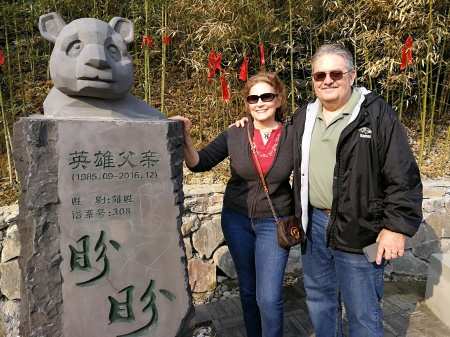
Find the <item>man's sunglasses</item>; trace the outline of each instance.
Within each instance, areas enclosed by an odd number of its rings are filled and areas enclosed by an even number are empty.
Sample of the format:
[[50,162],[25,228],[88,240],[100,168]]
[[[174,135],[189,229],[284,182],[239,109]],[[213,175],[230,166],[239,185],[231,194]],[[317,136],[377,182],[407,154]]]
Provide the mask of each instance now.
[[262,102],[272,102],[278,94],[276,93],[263,93],[265,94],[257,95],[248,95],[246,99],[249,104],[256,104],[259,100],[261,97]]
[[318,72],[313,74],[312,77],[313,77],[315,81],[322,81],[326,79],[327,74],[329,74],[330,78],[334,81],[337,81],[342,79],[344,74],[350,73],[353,70],[350,70],[346,72],[339,71],[323,72]]

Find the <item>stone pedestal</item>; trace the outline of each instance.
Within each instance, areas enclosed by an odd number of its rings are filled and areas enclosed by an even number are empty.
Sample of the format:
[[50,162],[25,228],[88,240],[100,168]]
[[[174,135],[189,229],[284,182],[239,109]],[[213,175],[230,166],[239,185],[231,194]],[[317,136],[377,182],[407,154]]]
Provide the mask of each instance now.
[[91,120],[38,117],[21,118],[14,126],[14,157],[21,184],[19,231],[22,249],[19,260],[22,275],[21,296],[21,336],[101,337],[105,336],[192,336],[193,309],[184,247],[181,231],[181,220],[183,195],[182,188],[183,134],[181,122],[144,120]]
[[438,254],[431,254],[430,261],[427,282],[426,286],[425,301],[428,306],[438,318],[440,318],[446,325],[450,327],[450,254],[446,254],[436,253]]

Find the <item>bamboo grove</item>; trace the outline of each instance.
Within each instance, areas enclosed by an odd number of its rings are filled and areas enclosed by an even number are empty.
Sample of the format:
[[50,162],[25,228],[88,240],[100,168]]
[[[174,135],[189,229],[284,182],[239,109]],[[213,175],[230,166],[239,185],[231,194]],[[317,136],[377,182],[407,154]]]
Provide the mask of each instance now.
[[[136,78],[133,93],[170,116],[180,114],[191,118],[199,146],[210,140],[243,114],[243,102],[240,92],[244,83],[241,72],[244,62],[248,68],[247,77],[261,70],[275,71],[282,77],[289,93],[288,102],[290,114],[299,106],[314,98],[309,71],[311,58],[318,46],[324,43],[335,42],[345,44],[353,53],[358,75],[356,83],[380,94],[393,106],[404,123],[412,127],[416,157],[423,170],[429,160],[437,160],[442,174],[448,166],[450,130],[450,81],[449,0],[271,0],[76,0],[1,0],[0,61],[0,102],[1,106],[0,155],[8,158],[8,169],[0,172],[0,178],[8,177],[14,183],[14,168],[11,158],[10,140],[13,123],[21,117],[33,114],[42,114],[42,103],[52,85],[48,69],[48,61],[53,46],[40,36],[38,28],[39,15],[57,11],[67,23],[80,17],[93,17],[109,22],[115,15],[133,20],[135,27],[135,41],[128,47],[133,58]],[[444,151],[433,157],[433,148],[436,143],[445,144]]]

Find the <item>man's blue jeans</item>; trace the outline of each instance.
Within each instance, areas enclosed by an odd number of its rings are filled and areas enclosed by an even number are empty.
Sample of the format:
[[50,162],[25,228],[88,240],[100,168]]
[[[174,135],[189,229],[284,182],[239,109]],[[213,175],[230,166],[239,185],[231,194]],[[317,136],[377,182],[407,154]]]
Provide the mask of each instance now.
[[277,232],[274,218],[257,218],[251,219],[244,215],[223,207],[221,220],[223,233],[235,265],[239,283],[240,294],[247,334],[247,337],[280,337],[283,333],[283,311],[282,288],[284,273],[290,251],[279,247],[277,241]]
[[382,311],[380,305],[384,289],[383,273],[384,264],[369,263],[364,254],[354,254],[336,250],[332,250],[326,247],[326,231],[329,215],[322,211],[313,208],[310,213],[310,221],[307,232],[307,241],[302,250],[302,266],[305,288],[307,296],[307,305],[317,337],[342,337],[342,311],[341,300],[343,301],[347,317],[349,333],[349,337],[383,337]]

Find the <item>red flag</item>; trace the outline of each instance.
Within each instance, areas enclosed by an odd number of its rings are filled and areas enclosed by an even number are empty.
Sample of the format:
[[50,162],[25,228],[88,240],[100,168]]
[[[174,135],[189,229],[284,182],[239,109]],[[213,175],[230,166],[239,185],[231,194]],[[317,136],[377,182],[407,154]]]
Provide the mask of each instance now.
[[239,76],[239,80],[245,81],[247,80],[248,72],[248,67],[249,57],[247,56],[245,56],[241,66],[240,74]]
[[229,94],[228,87],[224,76],[222,74],[221,76],[222,94],[223,98],[225,102],[229,102],[230,97]]
[[152,46],[153,41],[152,38],[149,37],[145,35],[144,34],[143,39],[141,46],[141,50],[145,45],[147,45],[151,48],[153,48],[153,44]]
[[0,53],[0,65],[3,65],[5,63],[1,50]]
[[413,39],[410,35],[406,40],[405,44],[403,48],[401,60],[401,65],[400,70],[404,70],[406,67],[407,62],[409,64],[407,65],[412,65],[412,52],[411,48],[413,43]]
[[259,45],[260,49],[261,60],[260,63],[260,67],[262,70],[263,65],[265,65],[264,47],[264,44],[261,44]]
[[208,69],[212,69],[213,66],[216,58],[217,57],[215,53],[215,51],[211,51],[210,56],[208,62]]
[[214,60],[214,65],[211,70],[208,76],[208,83],[209,83],[211,78],[212,78],[215,73],[217,69],[222,70],[222,68],[220,64],[221,60],[221,54],[217,54]]
[[173,41],[173,38],[171,37],[164,37],[163,39],[163,43],[166,44],[167,44]]

